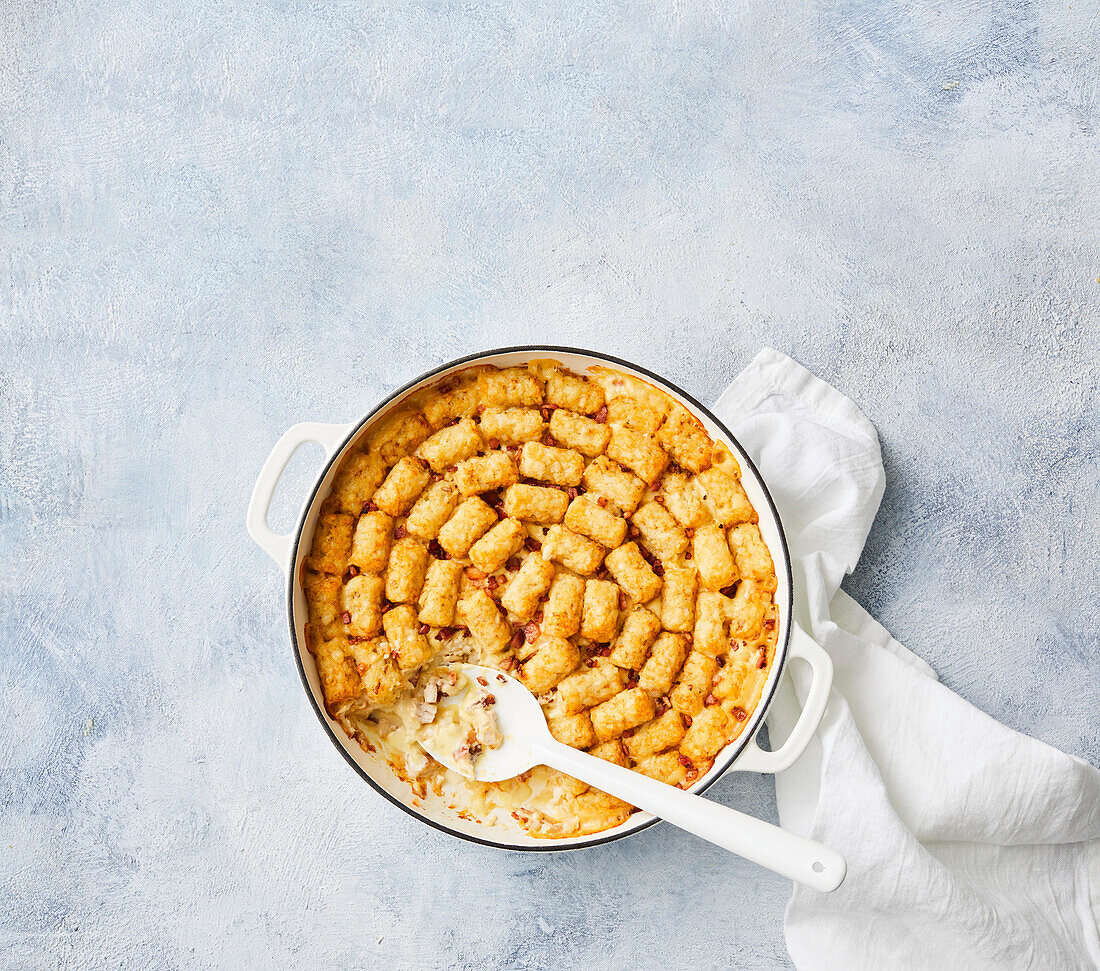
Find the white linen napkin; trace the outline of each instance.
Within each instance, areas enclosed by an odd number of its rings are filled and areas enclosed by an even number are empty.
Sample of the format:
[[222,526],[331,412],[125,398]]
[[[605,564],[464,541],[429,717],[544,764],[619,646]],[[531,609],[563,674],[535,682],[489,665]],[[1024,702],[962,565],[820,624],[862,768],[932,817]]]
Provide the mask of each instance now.
[[[801,760],[775,780],[781,824],[841,851],[848,858],[848,876],[839,890],[825,895],[796,885],[785,915],[785,934],[792,959],[799,969],[1100,968],[1100,772],[1086,763],[1002,726],[941,685],[930,667],[898,642],[838,586],[855,567],[882,495],[884,476],[876,431],[852,402],[783,354],[765,349],[727,389],[714,408],[755,460],[774,495],[790,544],[796,588],[796,615],[834,660],[835,676],[829,707],[817,737]],[[785,737],[799,710],[788,683],[777,695],[767,720],[772,737]],[[789,667],[795,690],[804,695],[801,664]]]

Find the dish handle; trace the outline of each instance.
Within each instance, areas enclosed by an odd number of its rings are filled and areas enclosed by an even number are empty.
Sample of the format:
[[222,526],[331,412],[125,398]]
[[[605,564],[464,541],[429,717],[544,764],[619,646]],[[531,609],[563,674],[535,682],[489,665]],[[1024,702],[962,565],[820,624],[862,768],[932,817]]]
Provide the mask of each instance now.
[[327,460],[335,452],[353,425],[310,422],[303,422],[289,428],[274,446],[262,467],[254,487],[247,511],[246,524],[250,537],[287,573],[289,569],[293,534],[279,535],[268,526],[267,517],[275,491],[287,464],[299,446],[308,442],[316,442],[324,448]]
[[833,666],[829,654],[797,624],[792,622],[791,638],[789,648],[791,658],[798,658],[808,663],[812,670],[812,680],[798,720],[783,745],[774,751],[767,751],[759,747],[754,736],[744,750],[731,766],[732,770],[774,774],[787,769],[800,758],[822,721],[828,701],[833,678]]

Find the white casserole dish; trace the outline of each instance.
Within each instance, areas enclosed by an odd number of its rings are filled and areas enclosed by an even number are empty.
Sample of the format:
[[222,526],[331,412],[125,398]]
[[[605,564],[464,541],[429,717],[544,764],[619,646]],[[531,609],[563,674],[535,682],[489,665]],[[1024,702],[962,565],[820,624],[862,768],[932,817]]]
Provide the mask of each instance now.
[[[521,346],[486,351],[440,365],[394,392],[363,417],[349,424],[301,423],[290,428],[275,445],[259,473],[248,508],[247,527],[251,537],[282,567],[287,583],[287,615],[294,658],[306,693],[322,727],[352,768],[376,791],[409,814],[432,827],[470,841],[508,849],[534,851],[566,850],[605,843],[637,832],[658,820],[640,811],[615,828],[590,835],[558,839],[535,839],[511,821],[491,824],[465,819],[429,791],[425,797],[416,797],[379,754],[366,752],[326,712],[314,660],[306,645],[307,604],[300,582],[303,558],[308,554],[320,509],[344,454],[366,429],[410,395],[474,364],[492,364],[502,369],[549,357],[580,374],[593,365],[610,366],[655,385],[683,404],[702,422],[712,439],[725,442],[742,466],[742,483],[759,516],[759,527],[775,562],[780,627],[775,657],[759,703],[739,737],[718,754],[710,771],[690,788],[701,794],[727,770],[777,773],[800,758],[822,719],[833,677],[830,657],[793,620],[792,570],[785,536],[774,502],[756,467],[734,437],[708,409],[667,380],[643,368],[599,352],[555,346]],[[305,442],[317,442],[325,449],[326,459],[304,503],[294,532],[278,536],[267,526],[267,515],[278,481],[295,450]],[[754,740],[790,658],[801,658],[812,667],[812,679],[801,714],[792,732],[779,750],[763,751]]]

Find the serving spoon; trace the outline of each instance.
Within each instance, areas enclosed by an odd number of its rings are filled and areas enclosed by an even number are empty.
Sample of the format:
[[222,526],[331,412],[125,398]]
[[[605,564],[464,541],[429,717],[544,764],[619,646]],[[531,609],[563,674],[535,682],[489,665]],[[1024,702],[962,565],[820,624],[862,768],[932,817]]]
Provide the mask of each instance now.
[[[482,783],[508,780],[541,763],[559,770],[730,851],[820,892],[834,891],[845,878],[846,862],[842,855],[825,846],[755,818],[560,743],[552,737],[539,702],[521,682],[495,669],[469,664],[461,665],[468,678],[486,681],[495,699],[494,709],[504,741],[499,748],[483,750],[474,763],[474,778]],[[420,744],[439,763],[466,776],[439,741],[424,740]],[[446,701],[456,703],[461,694]]]

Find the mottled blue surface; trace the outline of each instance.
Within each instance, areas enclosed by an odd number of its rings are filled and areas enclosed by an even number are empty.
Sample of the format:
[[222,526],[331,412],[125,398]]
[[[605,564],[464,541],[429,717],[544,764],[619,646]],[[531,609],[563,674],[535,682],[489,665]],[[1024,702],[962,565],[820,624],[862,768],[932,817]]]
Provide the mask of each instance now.
[[[847,588],[963,696],[1007,723],[1094,762],[1100,757],[1098,381],[1100,369],[1100,20],[1088,2],[747,2],[710,8],[628,4],[106,3],[15,0],[0,7],[0,631],[4,729],[0,737],[0,947],[5,965],[19,966],[769,967],[786,965],[781,923],[787,883],[665,826],[602,849],[558,857],[506,855],[429,832],[371,794],[319,731],[290,661],[278,571],[243,533],[244,508],[257,470],[279,433],[298,419],[351,420],[404,380],[446,359],[492,345],[545,340],[607,349],[664,373],[702,399],[713,399],[764,344],[786,351],[857,400],[881,434],[889,485],[867,553]],[[774,819],[771,780],[732,775],[711,790],[722,801]],[[279,500],[279,523],[289,524],[317,454],[300,452]]]

